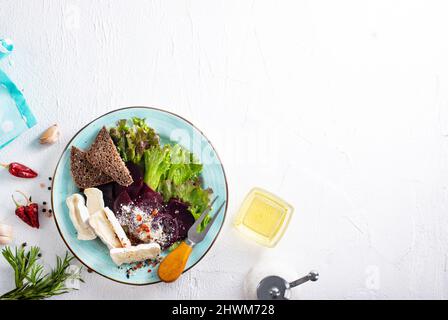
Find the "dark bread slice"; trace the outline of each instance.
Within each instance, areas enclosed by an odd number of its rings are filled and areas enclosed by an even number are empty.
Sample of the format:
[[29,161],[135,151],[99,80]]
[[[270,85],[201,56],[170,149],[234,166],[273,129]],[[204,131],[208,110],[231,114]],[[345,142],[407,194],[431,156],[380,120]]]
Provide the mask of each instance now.
[[76,147],[72,146],[71,151],[71,155],[70,159],[71,165],[71,173],[74,180],[76,186],[83,189],[89,188],[105,184],[113,181],[113,179],[99,170],[94,167],[87,161],[86,156],[86,152],[81,150]]
[[115,145],[106,128],[104,126],[98,134],[94,142],[87,152],[87,160],[96,168],[111,177],[114,181],[123,186],[130,186],[133,182],[132,176],[118,152]]

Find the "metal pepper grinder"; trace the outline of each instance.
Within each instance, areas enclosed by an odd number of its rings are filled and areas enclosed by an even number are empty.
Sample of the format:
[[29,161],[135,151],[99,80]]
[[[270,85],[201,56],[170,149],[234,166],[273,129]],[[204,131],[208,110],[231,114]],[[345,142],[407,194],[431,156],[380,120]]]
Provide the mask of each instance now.
[[303,277],[292,282],[289,282],[283,278],[278,276],[268,276],[261,280],[257,288],[257,298],[260,300],[289,300],[291,295],[291,289],[304,283],[308,281],[317,281],[319,277],[318,272],[312,270],[309,274]]

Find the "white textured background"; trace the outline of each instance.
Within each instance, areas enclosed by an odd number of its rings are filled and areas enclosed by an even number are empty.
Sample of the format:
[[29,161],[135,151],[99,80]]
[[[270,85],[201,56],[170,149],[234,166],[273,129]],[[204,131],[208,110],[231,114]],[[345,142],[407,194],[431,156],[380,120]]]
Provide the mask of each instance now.
[[[283,256],[300,275],[315,267],[322,275],[318,283],[304,285],[300,290],[300,298],[384,299],[401,298],[448,299],[448,3],[444,1],[360,1],[146,1],[106,1],[0,0],[0,37],[11,37],[16,45],[14,55],[0,64],[23,90],[40,123],[0,152],[0,162],[20,161],[37,169],[42,174],[38,181],[18,181],[0,172],[0,222],[14,225],[17,243],[39,244],[49,265],[54,263],[54,254],[62,254],[66,249],[52,220],[43,217],[40,231],[31,230],[14,216],[10,193],[18,187],[30,193],[39,201],[49,200],[49,193],[38,185],[51,175],[64,145],[81,126],[105,112],[121,106],[138,105],[160,106],[186,117],[206,133],[222,157],[228,176],[231,201],[225,226],[216,244],[200,264],[173,285],[160,284],[142,288],[119,285],[94,274],[85,273],[85,282],[80,291],[60,297],[65,299],[96,298],[136,299],[193,298],[243,298],[242,282],[247,270],[268,251],[242,239],[230,224],[243,197],[252,186],[264,187],[288,200],[297,208],[291,225],[278,247],[269,253]],[[52,123],[59,123],[63,131],[63,140],[55,146],[44,148],[35,142],[40,133]],[[2,259],[0,263],[0,293],[12,288],[12,274]]]

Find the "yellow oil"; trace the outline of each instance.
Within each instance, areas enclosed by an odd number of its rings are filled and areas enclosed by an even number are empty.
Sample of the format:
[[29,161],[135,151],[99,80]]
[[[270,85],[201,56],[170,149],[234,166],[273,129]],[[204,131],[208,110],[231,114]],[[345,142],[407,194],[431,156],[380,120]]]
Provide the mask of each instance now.
[[274,195],[260,188],[254,188],[247,196],[242,205],[235,221],[236,228],[250,238],[265,246],[271,247],[275,246],[282,236],[289,222],[293,209],[288,203]]

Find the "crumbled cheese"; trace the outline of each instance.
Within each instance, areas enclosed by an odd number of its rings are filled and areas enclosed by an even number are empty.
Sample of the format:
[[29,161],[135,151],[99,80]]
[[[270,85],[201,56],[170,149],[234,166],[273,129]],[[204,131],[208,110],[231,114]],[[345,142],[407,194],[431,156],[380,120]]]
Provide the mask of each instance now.
[[136,239],[144,243],[149,243],[154,242],[158,243],[161,247],[165,247],[169,242],[169,236],[163,231],[163,227],[159,221],[155,222],[154,220],[153,211],[149,212],[137,206],[131,205],[122,205],[120,209],[121,214],[117,217],[121,225],[127,227],[129,233]]

